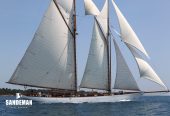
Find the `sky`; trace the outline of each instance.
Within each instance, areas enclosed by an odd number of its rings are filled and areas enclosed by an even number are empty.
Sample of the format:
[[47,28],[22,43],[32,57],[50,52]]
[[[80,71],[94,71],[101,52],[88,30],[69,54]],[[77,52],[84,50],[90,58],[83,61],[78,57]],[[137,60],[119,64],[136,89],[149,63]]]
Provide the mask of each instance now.
[[[8,84],[4,83],[9,80],[17,65],[18,64],[31,41],[38,26],[39,25],[44,13],[49,6],[50,0],[0,0],[0,88],[24,88],[22,87]],[[150,57],[148,61],[166,85],[170,88],[170,60],[169,62],[170,56],[170,12],[170,0],[114,0],[135,31],[140,39]],[[83,0],[77,0],[77,23],[78,27],[77,46],[78,72],[78,79],[80,83],[83,74],[87,59],[91,38],[92,33],[93,17],[84,15],[84,9]],[[128,53],[128,50],[124,50],[126,46],[120,45],[120,46],[123,51],[124,55],[127,59],[129,65],[131,65],[131,69],[134,74],[135,78],[142,89],[147,89],[152,90],[161,89],[160,86],[144,79],[140,79],[137,73],[137,66],[133,63],[134,61]],[[110,13],[111,21],[110,23],[118,32],[119,30],[118,22],[112,4],[110,4]],[[104,4],[104,0],[94,0],[94,1],[100,10]],[[115,69],[114,63],[116,58],[113,58],[113,70]],[[114,71],[112,73],[113,79],[115,74]],[[114,57],[114,50],[112,50],[113,56]]]

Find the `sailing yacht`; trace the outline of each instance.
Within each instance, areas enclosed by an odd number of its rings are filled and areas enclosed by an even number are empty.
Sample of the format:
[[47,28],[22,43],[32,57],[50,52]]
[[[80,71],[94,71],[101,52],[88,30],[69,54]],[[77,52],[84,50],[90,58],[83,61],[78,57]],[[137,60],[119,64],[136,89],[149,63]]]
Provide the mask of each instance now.
[[[135,33],[123,15],[118,7],[113,0],[105,0],[105,2],[102,10],[100,11],[92,0],[84,0],[85,12],[86,15],[92,15],[94,18],[94,23],[92,35],[91,43],[86,66],[83,77],[79,86],[77,83],[77,70],[76,43],[77,27],[76,4],[76,0],[51,0],[51,2],[29,46],[8,83],[13,84],[32,87],[45,88],[52,91],[56,93],[60,93],[60,95],[45,97],[39,94],[39,96],[22,96],[24,98],[51,103],[73,103],[96,102],[114,102],[124,100],[130,100],[140,95],[144,92],[139,88],[137,83],[125,60],[117,42],[115,37],[112,36],[112,32],[110,26],[110,18],[109,16],[111,12],[108,6],[112,5],[115,9],[118,20],[120,27],[120,32],[119,37],[121,38],[122,42],[129,50],[132,55],[137,66],[141,78],[145,78],[150,80],[162,86],[165,90],[169,90],[168,89],[163,82],[147,62],[144,57],[144,56],[148,57],[148,54]],[[115,82],[113,86],[112,84],[113,80],[112,75],[112,69],[111,65],[112,59],[112,47],[110,46],[114,43],[116,58],[116,73]],[[94,93],[93,91],[87,92],[82,93],[78,88],[83,89],[92,89],[105,91],[102,93]],[[112,89],[117,90],[122,90],[116,93]],[[124,92],[124,90],[128,90],[132,92]]]

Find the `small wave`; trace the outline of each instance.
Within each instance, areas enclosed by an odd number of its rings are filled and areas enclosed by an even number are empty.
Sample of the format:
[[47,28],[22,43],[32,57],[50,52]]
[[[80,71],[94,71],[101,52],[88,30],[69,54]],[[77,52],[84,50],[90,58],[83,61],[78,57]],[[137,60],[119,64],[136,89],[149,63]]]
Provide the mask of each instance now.
[[124,100],[120,100],[120,102],[130,102],[132,100],[126,99],[122,99]]

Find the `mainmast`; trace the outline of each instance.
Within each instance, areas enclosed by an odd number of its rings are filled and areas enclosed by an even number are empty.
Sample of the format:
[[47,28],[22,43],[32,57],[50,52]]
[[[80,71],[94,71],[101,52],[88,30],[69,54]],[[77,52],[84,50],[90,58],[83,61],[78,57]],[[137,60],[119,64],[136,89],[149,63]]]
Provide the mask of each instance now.
[[105,0],[105,3],[101,11],[98,10],[94,3],[90,0],[85,0],[85,6],[86,14],[89,15],[93,15],[95,19],[93,30],[92,38],[90,48],[87,62],[85,70],[82,81],[80,87],[87,88],[91,88],[95,89],[104,90],[108,91],[109,94],[111,94],[111,53],[111,48],[109,26],[109,0]]
[[74,0],[74,12],[73,16],[74,24],[74,31],[73,29],[74,33],[73,31],[74,37],[74,60],[75,66],[74,64],[75,68],[74,66],[75,70],[75,93],[77,93],[77,65],[76,52],[76,33],[77,29],[76,25],[77,27],[76,14],[76,0]]
[[107,17],[108,15],[107,19],[108,23],[106,24],[108,24],[107,29],[108,27],[107,31],[108,29],[107,36],[107,42],[108,46],[107,44],[108,59],[108,93],[111,94],[111,41],[109,27],[110,29],[109,23],[110,25],[109,20],[110,22],[109,17],[110,19],[109,12],[109,0],[108,1],[108,8],[107,6],[108,10],[108,13]]

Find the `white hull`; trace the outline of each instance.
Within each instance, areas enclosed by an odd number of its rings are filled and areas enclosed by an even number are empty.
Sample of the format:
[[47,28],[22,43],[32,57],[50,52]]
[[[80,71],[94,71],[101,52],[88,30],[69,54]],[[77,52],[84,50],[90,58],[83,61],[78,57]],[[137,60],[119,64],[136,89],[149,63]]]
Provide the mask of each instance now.
[[117,102],[132,101],[136,99],[142,95],[140,94],[127,94],[125,95],[117,95],[107,96],[103,96],[87,97],[69,97],[59,98],[55,97],[57,98],[53,97],[36,97],[26,96],[22,96],[22,98],[27,99],[32,99],[30,100],[46,103],[98,103],[113,102]]

